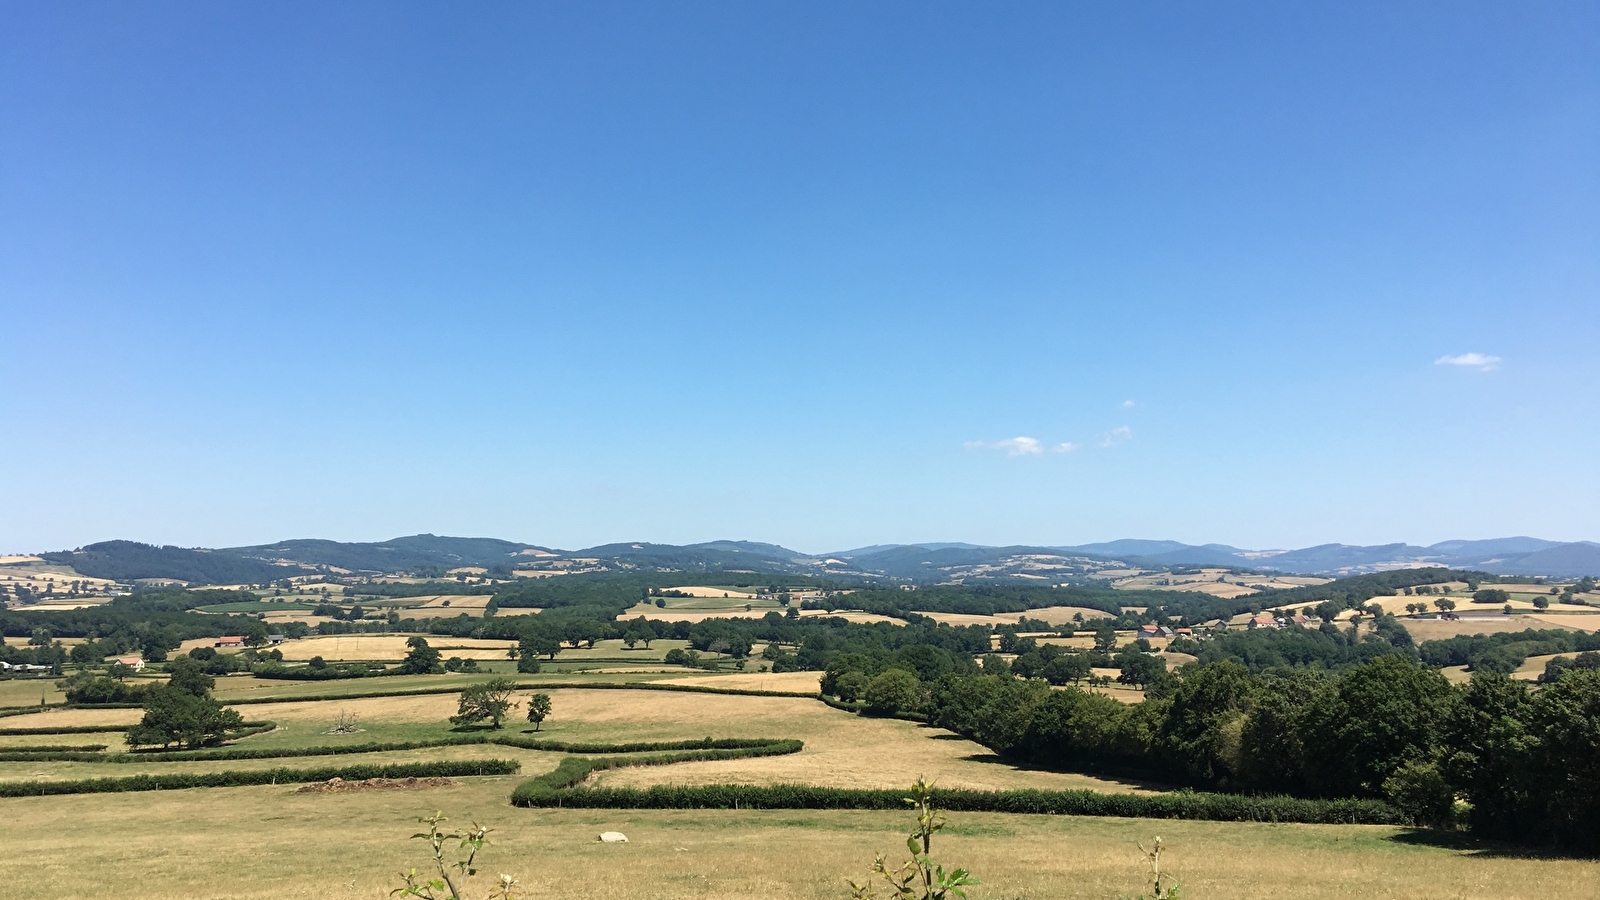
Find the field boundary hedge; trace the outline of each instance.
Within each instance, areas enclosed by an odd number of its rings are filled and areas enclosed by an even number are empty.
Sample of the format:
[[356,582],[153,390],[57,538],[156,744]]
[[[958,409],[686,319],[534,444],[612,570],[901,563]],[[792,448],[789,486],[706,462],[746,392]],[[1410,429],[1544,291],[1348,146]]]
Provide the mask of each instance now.
[[[136,725],[92,725],[90,726],[72,726],[0,729],[0,736],[114,733],[126,732]],[[245,737],[273,730],[277,727],[273,721],[248,721],[242,723],[240,730],[228,733],[224,739],[229,740]]]
[[[447,746],[495,745],[527,750],[588,754],[710,750],[725,751],[763,748],[781,742],[768,739],[718,739],[612,744],[590,744],[522,737],[516,735],[464,734],[430,739],[289,748],[233,748],[105,753],[87,751],[81,748],[40,748],[24,747],[0,750],[0,762],[16,761],[97,762],[115,763],[150,762],[218,761],[325,756],[416,750]],[[273,723],[262,723],[271,728]]]
[[[934,800],[940,808],[948,811],[1230,821],[1397,825],[1411,824],[1408,818],[1386,803],[1369,800],[1310,800],[1286,797],[1263,797],[1183,791],[1151,795],[1102,793],[1086,790],[1029,790],[1006,791],[934,790]],[[748,785],[656,786],[645,788],[577,788],[588,771],[573,779],[579,769],[566,761],[554,772],[526,781],[514,791],[512,801],[517,806],[629,809],[847,809],[904,811],[905,790],[846,789],[805,785]],[[615,760],[618,765],[630,764],[627,760]]]
[[100,744],[90,744],[88,745],[23,745],[0,750],[0,760],[10,760],[12,754],[84,753],[94,753],[105,750],[108,745]]
[[69,726],[22,728],[0,728],[0,736],[40,735],[49,734],[84,734],[126,732],[132,725],[88,725],[86,726]]
[[66,781],[0,782],[0,797],[16,797],[95,793],[106,793],[317,782],[339,778],[349,781],[374,778],[457,777],[480,775],[508,775],[520,772],[520,763],[513,760],[492,760],[345,766],[310,769],[279,768],[259,771],[230,771],[211,773],[191,773],[84,779]]

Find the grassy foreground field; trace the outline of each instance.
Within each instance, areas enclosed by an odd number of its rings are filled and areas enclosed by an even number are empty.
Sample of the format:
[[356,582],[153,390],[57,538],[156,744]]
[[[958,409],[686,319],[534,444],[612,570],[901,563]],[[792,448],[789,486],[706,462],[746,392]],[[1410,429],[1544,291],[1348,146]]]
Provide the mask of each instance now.
[[[284,897],[381,898],[398,883],[394,873],[426,862],[423,843],[409,840],[417,817],[442,809],[460,825],[476,820],[494,829],[482,860],[489,881],[502,871],[522,878],[532,897],[581,897],[596,900],[743,898],[806,900],[849,897],[845,877],[860,877],[877,851],[899,858],[910,815],[872,812],[618,811],[515,809],[504,802],[516,778],[467,778],[454,787],[377,793],[302,794],[283,786],[3,800],[0,809],[9,822],[48,822],[50,827],[13,829],[0,860],[0,876],[18,898],[280,898]],[[1379,827],[1246,824],[958,813],[935,845],[936,858],[971,867],[985,883],[971,892],[973,900],[1028,898],[1108,900],[1144,890],[1137,843],[1160,835],[1171,850],[1163,858],[1190,898],[1503,898],[1513,900],[1590,896],[1600,863],[1534,859],[1419,844],[1403,830]],[[628,844],[596,844],[595,836],[606,829],[626,832]]]

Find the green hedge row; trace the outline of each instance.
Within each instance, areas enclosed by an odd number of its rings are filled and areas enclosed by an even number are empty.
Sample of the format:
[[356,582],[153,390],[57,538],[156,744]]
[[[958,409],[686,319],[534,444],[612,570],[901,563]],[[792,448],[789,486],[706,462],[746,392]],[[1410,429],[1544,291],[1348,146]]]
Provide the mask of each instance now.
[[106,749],[106,744],[96,746],[48,746],[48,748],[0,749],[0,762],[109,762],[117,756],[127,756],[122,753],[101,753],[102,749]]
[[[1188,792],[1147,795],[1098,793],[1086,790],[1024,790],[1006,791],[936,790],[935,803],[948,811],[1123,817],[1330,824],[1411,824],[1399,811],[1377,800],[1318,800]],[[906,807],[904,790],[847,789],[801,785],[721,785],[570,789],[579,779],[569,781],[562,787],[529,787],[542,779],[532,779],[515,790],[512,803],[522,806],[553,806],[634,809],[854,809],[903,811]]]
[[[145,751],[105,754],[69,747],[0,749],[0,761],[53,761],[122,763],[133,762],[223,761],[340,755],[414,750],[445,746],[492,744],[530,750],[586,754],[703,750],[734,750],[764,747],[774,744],[773,740],[719,739],[611,744],[589,744],[506,735],[478,733],[446,736],[432,739],[291,748],[232,748],[167,751]],[[275,727],[268,721],[265,730]]]
[[512,804],[520,806],[562,806],[564,798],[583,792],[571,789],[596,772],[618,767],[664,765],[682,762],[732,759],[791,754],[803,750],[803,742],[796,740],[774,740],[740,748],[687,750],[646,756],[604,757],[596,759],[567,757],[552,771],[523,782],[513,791]]
[[316,782],[339,778],[349,781],[372,778],[449,777],[514,774],[521,769],[517,761],[493,759],[478,761],[462,761],[293,769],[282,768],[259,771],[235,771],[132,776],[128,777],[84,779],[68,781],[0,782],[0,797],[15,797],[72,794],[124,792]]
[[0,728],[0,735],[6,736],[60,734],[82,734],[126,732],[132,726],[126,725],[88,725],[81,726],[38,727],[34,728]]
[[106,749],[107,745],[99,744],[87,745],[26,745],[7,748],[0,751],[0,760],[11,760],[14,754],[86,753],[97,753]]
[[[163,751],[102,753],[106,745],[48,747],[43,745],[0,749],[0,762],[29,761],[107,762],[148,761],[173,761],[211,758],[228,759],[268,758],[278,755],[289,755],[250,749],[231,756],[224,750],[221,755],[209,756],[204,750],[167,752]],[[225,740],[232,740],[273,730],[278,726],[272,721],[244,722],[240,730],[227,733]],[[129,726],[106,727],[94,726],[98,730],[126,731]],[[31,733],[56,733],[49,730]]]
[[12,707],[0,709],[0,718],[15,716],[26,715],[50,709],[63,707],[65,704],[56,703],[58,704],[48,704],[20,707]]

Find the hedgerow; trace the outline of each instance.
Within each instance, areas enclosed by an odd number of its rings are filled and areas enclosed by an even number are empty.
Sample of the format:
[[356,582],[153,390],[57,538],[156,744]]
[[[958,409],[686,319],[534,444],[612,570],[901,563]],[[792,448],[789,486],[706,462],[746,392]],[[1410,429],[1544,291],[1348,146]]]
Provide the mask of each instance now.
[[111,733],[125,732],[132,726],[127,725],[87,725],[83,726],[68,726],[21,728],[0,728],[0,736],[75,734]]
[[[87,725],[85,726],[67,726],[0,729],[0,736],[49,735],[68,734],[117,733],[128,731],[133,725]],[[247,721],[242,723],[241,730],[228,733],[228,740],[272,730],[277,726],[273,721]]]
[[96,793],[106,793],[317,782],[338,778],[349,781],[374,778],[449,777],[514,774],[520,770],[520,763],[512,760],[492,760],[369,765],[299,769],[280,768],[260,771],[229,771],[210,773],[186,773],[72,780],[68,781],[0,782],[0,797],[12,797]]
[[29,745],[4,749],[0,754],[21,753],[48,753],[81,752],[90,753],[105,750],[107,745],[101,744],[89,744],[87,745]]
[[188,751],[147,751],[105,754],[72,747],[28,747],[0,751],[0,761],[48,761],[124,763],[133,762],[221,761],[322,756],[417,750],[445,746],[478,745],[498,745],[530,750],[587,754],[703,750],[737,750],[768,747],[777,742],[771,740],[719,739],[611,744],[590,744],[481,733],[443,736],[431,739],[289,748],[228,748]]
[[[1007,791],[939,790],[934,793],[940,807],[952,811],[1239,821],[1286,822],[1317,824],[1409,824],[1404,815],[1386,803],[1369,800],[1312,800],[1284,797],[1263,797],[1183,791],[1163,794],[1108,794],[1085,790],[1023,790]],[[899,810],[905,808],[905,791],[837,788],[802,785],[741,785],[655,786],[648,788],[573,788],[590,772],[581,768],[590,760],[566,760],[553,772],[525,782],[513,793],[513,804],[523,806],[634,809],[838,809]],[[626,760],[614,760],[617,765],[633,764]]]

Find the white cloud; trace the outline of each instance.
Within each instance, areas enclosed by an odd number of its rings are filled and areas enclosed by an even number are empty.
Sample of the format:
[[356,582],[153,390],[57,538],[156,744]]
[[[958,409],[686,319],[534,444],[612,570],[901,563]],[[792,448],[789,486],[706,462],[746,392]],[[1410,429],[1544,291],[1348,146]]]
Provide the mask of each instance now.
[[1098,441],[1098,445],[1103,448],[1113,447],[1127,442],[1132,439],[1132,429],[1127,426],[1119,426],[1101,435]]
[[1435,361],[1435,365],[1448,365],[1475,368],[1481,371],[1490,371],[1497,368],[1502,360],[1497,356],[1473,352],[1462,353],[1462,354],[1442,356]]
[[1131,399],[1128,399],[1123,401],[1119,406],[1124,409],[1129,409],[1135,407],[1136,405],[1135,401]]
[[1034,456],[1049,453],[1066,453],[1076,449],[1078,445],[1067,443],[1048,444],[1036,438],[1023,436],[993,441],[970,441],[963,445],[969,449],[991,449],[1003,451],[1008,457]]

